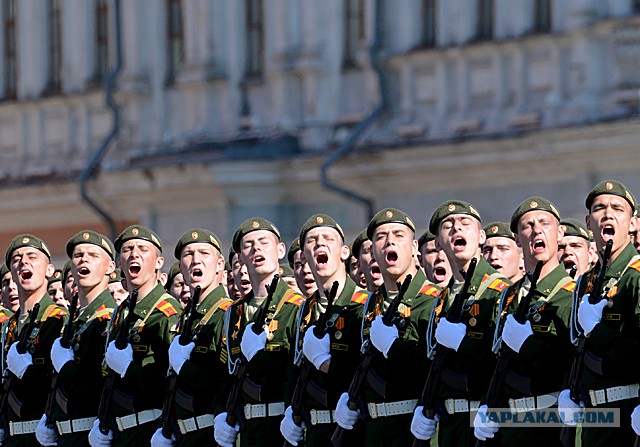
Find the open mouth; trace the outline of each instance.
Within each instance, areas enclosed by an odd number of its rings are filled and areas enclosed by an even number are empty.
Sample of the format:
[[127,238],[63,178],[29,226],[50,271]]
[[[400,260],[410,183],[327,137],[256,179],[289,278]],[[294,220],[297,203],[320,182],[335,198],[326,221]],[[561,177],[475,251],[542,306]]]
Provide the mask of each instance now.
[[563,261],[563,263],[565,270],[567,270],[568,273],[576,264],[574,261],[570,260],[567,260]]
[[534,240],[533,247],[534,252],[541,252],[545,250],[546,246],[546,245],[543,240],[538,239],[536,240]]
[[453,244],[455,250],[457,251],[461,251],[465,249],[467,245],[467,242],[463,237],[459,236],[454,239]]
[[138,264],[130,264],[128,269],[130,274],[134,276],[138,275],[139,274],[141,270],[141,266]]
[[391,265],[395,265],[397,263],[398,259],[398,255],[396,252],[392,251],[388,251],[385,256],[385,261],[386,259],[387,264]]
[[606,225],[602,230],[603,239],[608,240],[614,237],[615,233],[615,231],[614,227],[610,225]]
[[489,264],[494,268],[494,269],[499,271],[499,269],[503,267],[502,266],[499,262],[493,262]]
[[381,271],[377,263],[371,267],[371,276],[375,279],[377,279],[381,277]]
[[443,267],[436,267],[434,270],[434,275],[437,281],[439,282],[443,281],[446,277],[447,272],[445,268]]
[[317,266],[325,266],[328,262],[328,255],[325,253],[318,253],[315,258]]
[[32,278],[33,274],[32,272],[28,271],[22,271],[20,275],[23,280],[28,280]]
[[81,276],[86,276],[90,274],[90,270],[89,269],[85,267],[81,267],[78,271],[78,274]]
[[193,278],[198,279],[202,278],[203,274],[202,270],[198,268],[196,268],[192,270],[191,274]]

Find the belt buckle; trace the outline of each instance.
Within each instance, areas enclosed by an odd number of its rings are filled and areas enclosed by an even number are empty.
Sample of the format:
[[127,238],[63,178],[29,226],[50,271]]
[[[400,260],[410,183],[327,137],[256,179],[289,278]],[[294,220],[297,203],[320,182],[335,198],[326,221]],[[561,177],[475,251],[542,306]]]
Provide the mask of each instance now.
[[377,405],[374,403],[367,403],[368,407],[370,416],[372,419],[376,419],[378,416]]
[[183,420],[182,419],[178,419],[177,422],[180,431],[184,436],[187,432],[187,430]]
[[447,411],[447,413],[451,415],[454,414],[454,410],[453,399],[446,399],[444,402],[445,407]]
[[309,413],[310,421],[312,425],[316,425],[317,423],[318,418],[317,417],[317,410],[313,409],[309,411]]

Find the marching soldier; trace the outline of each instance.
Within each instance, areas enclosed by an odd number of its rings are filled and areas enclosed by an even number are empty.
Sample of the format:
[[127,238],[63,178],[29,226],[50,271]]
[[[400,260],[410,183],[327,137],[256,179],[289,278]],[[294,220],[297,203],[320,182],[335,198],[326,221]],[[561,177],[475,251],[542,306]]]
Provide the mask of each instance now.
[[[41,445],[74,446],[87,446],[87,433],[91,428],[96,417],[103,383],[102,364],[105,352],[100,348],[105,346],[106,338],[105,332],[116,304],[108,288],[109,275],[115,270],[115,250],[111,241],[105,236],[90,230],[84,230],[75,235],[66,243],[66,251],[71,260],[71,271],[78,288],[78,307],[80,311],[72,326],[71,348],[62,347],[59,337],[54,341],[50,355],[54,370],[57,374],[56,387],[50,391],[56,394],[52,400],[54,420],[48,422],[46,414],[41,418],[36,431],[36,436]],[[54,428],[48,428],[47,423],[51,424],[55,422]]]
[[560,222],[564,232],[563,238],[560,242],[558,248],[558,254],[560,261],[564,266],[569,275],[574,265],[577,269],[575,276],[577,278],[585,273],[593,267],[597,262],[597,255],[595,247],[592,243],[593,238],[584,224],[574,219],[565,219]]
[[354,249],[358,249],[358,255],[362,243],[366,238],[366,231],[363,231],[357,235],[350,247],[350,257],[346,263],[347,267],[347,271],[353,281],[360,287],[366,289],[367,285],[366,283],[366,279],[358,261],[358,257]]
[[[233,247],[242,263],[246,266],[251,284],[251,291],[241,300],[235,302],[227,311],[227,339],[229,355],[229,363],[232,368],[241,352],[247,362],[246,367],[247,374],[241,396],[246,424],[246,428],[241,437],[242,447],[281,446],[284,441],[279,431],[279,425],[285,410],[285,402],[290,399],[290,391],[285,386],[288,375],[292,373],[295,344],[295,329],[299,307],[304,302],[304,298],[289,288],[283,280],[279,280],[269,307],[264,330],[257,336],[252,329],[253,320],[268,296],[268,288],[279,269],[279,260],[285,256],[285,246],[280,240],[280,233],[272,223],[263,218],[255,217],[244,221],[233,235]],[[216,441],[224,447],[234,446],[239,428],[227,424],[227,411],[216,415],[214,433]]]
[[58,305],[62,307],[68,307],[68,303],[65,302],[63,276],[63,271],[59,269],[56,269],[53,274],[48,280],[48,285],[47,292],[54,302]]
[[[310,383],[307,387],[312,393],[305,392],[304,405],[305,410],[306,446],[330,446],[330,439],[336,427],[332,414],[340,395],[347,387],[357,367],[358,355],[361,345],[360,333],[362,310],[368,293],[357,285],[347,274],[344,264],[350,250],[344,243],[344,233],[336,221],[326,214],[317,214],[310,217],[302,227],[299,239],[303,248],[301,260],[309,266],[319,287],[302,305],[298,319],[298,349],[302,340],[302,353],[297,351],[297,358],[302,354],[314,365],[309,377]],[[281,424],[281,433],[293,446],[302,440],[304,428],[296,425],[292,417],[292,408],[288,406]],[[330,328],[323,338],[317,338],[312,330],[322,312],[330,312],[327,321]],[[327,293],[336,280],[339,284],[333,304],[329,310]],[[349,445],[363,444],[356,438],[352,438]]]
[[[7,446],[40,446],[34,434],[40,418],[44,412],[47,397],[51,384],[50,373],[52,369],[50,353],[53,342],[58,337],[67,317],[67,311],[55,305],[47,293],[47,278],[53,274],[55,268],[50,262],[50,252],[44,241],[30,234],[23,234],[13,238],[5,255],[5,262],[10,268],[13,279],[17,287],[20,306],[9,322],[5,346],[7,369],[14,375],[11,388],[5,391],[8,404],[4,414],[5,426],[9,428],[8,438],[3,443]],[[35,326],[27,336],[30,348],[24,354],[17,351],[17,338],[28,323],[29,313],[37,303],[40,309],[35,316]],[[6,434],[1,428],[0,437],[4,438]]]
[[[502,341],[516,353],[510,360],[502,401],[514,414],[555,407],[564,378],[570,367],[571,349],[569,326],[572,293],[576,284],[568,275],[558,259],[558,242],[564,237],[559,214],[552,202],[540,197],[531,197],[520,204],[512,216],[510,229],[523,253],[526,270],[533,273],[538,262],[543,264],[535,290],[532,294],[526,322],[522,325],[511,315],[507,315],[502,332]],[[560,427],[504,427],[495,435],[498,428],[482,419],[482,413],[486,416],[486,405],[482,405],[474,421],[476,438],[483,440],[496,436],[498,446],[560,446]],[[531,292],[531,279],[527,276],[508,288],[502,295],[497,320],[514,311],[523,297]]]
[[514,284],[524,276],[524,261],[521,247],[516,242],[516,238],[514,233],[510,228],[508,224],[501,222],[494,222],[484,227],[486,238],[485,242],[482,247],[482,255],[487,262],[497,271],[502,274]]
[[115,301],[118,306],[127,298],[128,294],[126,290],[123,286],[123,280],[121,270],[120,268],[116,268],[109,276],[109,280],[108,287]]
[[372,243],[367,236],[367,230],[365,229],[355,238],[353,245],[353,253],[358,259],[358,267],[365,277],[366,287],[369,292],[375,292],[383,283],[383,278],[379,264],[374,258],[372,254]]
[[453,274],[448,260],[443,250],[436,249],[435,236],[427,229],[418,240],[418,248],[420,255],[420,264],[429,280],[441,288],[446,288]]
[[4,263],[0,267],[0,290],[2,301],[3,313],[9,317],[11,317],[19,308],[19,303],[17,287],[14,281],[13,281],[11,273]]
[[181,330],[194,335],[194,340],[185,346],[181,345],[177,335],[173,340],[169,349],[169,362],[177,377],[174,407],[179,433],[175,433],[178,442],[164,437],[161,428],[156,431],[151,441],[153,447],[173,446],[199,446],[212,444],[214,415],[224,410],[224,400],[230,379],[227,372],[227,353],[223,338],[223,331],[225,311],[231,305],[231,300],[227,297],[223,285],[218,284],[219,271],[224,269],[225,262],[221,252],[221,247],[218,237],[210,231],[201,229],[193,229],[184,233],[180,238],[175,248],[175,255],[179,260],[180,269],[192,296],[196,287],[201,286],[201,297],[196,307],[190,312],[197,312],[198,317],[193,320],[193,328],[182,328],[187,321],[184,316],[181,325]]
[[[158,279],[158,274],[164,262],[161,239],[152,231],[142,226],[132,225],[124,230],[114,242],[129,292],[138,289],[138,300],[134,310],[135,322],[129,332],[129,339],[126,348],[121,350],[116,347],[114,341],[109,342],[105,355],[106,365],[116,374],[113,397],[109,405],[114,428],[105,435],[100,431],[97,419],[89,434],[89,441],[92,446],[116,445],[120,446],[145,445],[149,443],[156,426],[153,422],[160,417],[168,367],[168,349],[173,329],[177,323],[179,303],[165,291]],[[118,325],[124,318],[118,320],[111,328],[110,338],[117,333]]]
[[176,261],[171,267],[168,273],[165,288],[169,294],[173,297],[180,303],[182,307],[185,307],[189,300],[190,296],[190,289],[180,269],[179,261]]
[[308,297],[312,295],[317,290],[317,286],[309,264],[302,258],[299,238],[296,238],[292,243],[289,249],[287,256],[290,265],[294,271],[294,275],[298,288],[303,296]]
[[[594,408],[619,408],[621,421],[620,428],[583,426],[581,440],[583,447],[633,445],[635,435],[628,422],[638,397],[638,380],[640,367],[637,362],[640,358],[638,318],[637,312],[640,292],[640,257],[630,242],[629,231],[637,229],[636,204],[633,195],[622,183],[612,180],[599,182],[588,194],[585,204],[588,211],[586,222],[593,235],[598,251],[602,251],[609,240],[613,241],[609,264],[606,270],[602,300],[595,304],[589,302],[587,294],[600,270],[601,261],[578,281],[577,294],[582,297],[577,313],[578,321],[586,336],[585,353],[581,382],[588,397],[584,405]],[[582,407],[570,399],[568,390],[563,390],[559,399],[560,414],[564,417],[564,422],[575,424],[576,413],[582,413]]]
[[[338,424],[345,429],[352,429],[356,421],[362,416],[366,417],[364,425],[366,446],[408,446],[411,442],[410,424],[421,390],[421,379],[426,376],[428,364],[425,354],[427,347],[425,334],[434,300],[440,289],[429,281],[416,264],[417,242],[415,238],[415,227],[408,215],[398,209],[386,208],[377,213],[369,223],[367,233],[373,256],[378,262],[384,281],[383,285],[368,299],[363,316],[363,339],[368,338],[375,349],[369,370],[370,378],[364,388],[365,407],[368,414],[361,414],[348,408],[348,393],[340,395],[335,416]],[[410,284],[398,307],[398,314],[392,326],[386,326],[380,316],[399,292],[398,283],[402,283],[409,274],[412,278]]]
[[[469,203],[452,199],[440,205],[432,215],[428,228],[436,237],[436,248],[444,250],[452,267],[454,280],[445,295],[447,299],[438,303],[442,310],[447,311],[464,283],[462,272],[467,271],[472,259],[478,259],[474,274],[470,279],[469,291],[472,295],[463,305],[461,323],[452,323],[446,318],[440,318],[435,331],[436,342],[454,351],[447,357],[441,378],[440,396],[447,414],[439,422],[438,441],[440,446],[468,446],[476,441],[470,423],[470,413],[478,408],[482,394],[487,388],[496,360],[491,352],[493,332],[495,327],[494,314],[495,305],[501,292],[510,285],[507,279],[490,266],[481,256],[480,248],[486,240],[479,212]],[[412,433],[421,440],[427,438],[421,435],[433,422],[424,416],[421,411],[415,411],[412,425]]]
[[230,252],[230,261],[232,269],[236,294],[232,297],[234,300],[246,296],[251,290],[251,283],[246,265],[241,260],[238,254],[231,247]]

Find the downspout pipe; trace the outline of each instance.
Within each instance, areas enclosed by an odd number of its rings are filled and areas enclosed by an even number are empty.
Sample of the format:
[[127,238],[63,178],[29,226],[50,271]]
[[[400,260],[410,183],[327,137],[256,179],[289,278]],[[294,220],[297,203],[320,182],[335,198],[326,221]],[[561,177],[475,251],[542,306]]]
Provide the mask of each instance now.
[[322,184],[325,188],[338,193],[351,200],[362,203],[366,207],[368,214],[368,221],[374,216],[374,201],[369,198],[331,182],[328,176],[329,167],[345,156],[354,149],[356,143],[362,135],[369,127],[373,123],[385,112],[388,106],[388,96],[387,85],[381,64],[379,55],[382,44],[383,19],[382,8],[382,0],[375,0],[375,21],[374,40],[369,49],[370,62],[374,72],[376,73],[380,95],[380,101],[374,110],[357,125],[351,134],[343,144],[336,150],[327,156],[321,167],[321,180]]
[[111,110],[113,123],[112,128],[83,170],[79,178],[79,186],[81,198],[98,214],[99,214],[108,228],[112,240],[116,238],[117,234],[114,219],[88,194],[87,187],[87,182],[91,177],[99,172],[100,165],[106,154],[110,144],[119,132],[120,124],[120,115],[119,110],[114,100],[113,95],[117,78],[121,68],[121,27],[120,0],[114,0],[115,28],[115,65],[106,78],[104,87],[106,104]]

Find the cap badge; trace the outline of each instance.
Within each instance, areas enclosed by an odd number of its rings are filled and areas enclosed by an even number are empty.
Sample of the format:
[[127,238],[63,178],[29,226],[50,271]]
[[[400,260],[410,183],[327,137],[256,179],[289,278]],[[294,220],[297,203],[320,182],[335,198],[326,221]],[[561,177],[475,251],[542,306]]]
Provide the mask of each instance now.
[[194,240],[198,239],[198,233],[194,231],[194,232],[191,233],[191,238]]
[[534,200],[530,202],[529,206],[532,208],[537,208],[538,206],[538,202]]
[[387,218],[392,218],[393,216],[393,212],[389,210],[387,210],[385,214]]
[[254,228],[258,228],[260,226],[259,222],[254,220],[252,223],[252,227]]
[[137,228],[133,228],[132,230],[132,234],[135,236],[137,236],[139,233],[139,229]]
[[498,227],[499,226],[495,225],[491,228],[491,233],[494,234],[496,234],[498,231]]
[[25,237],[22,239],[22,243],[25,244],[29,242],[29,238],[28,237]]
[[115,272],[113,272],[109,275],[110,277],[110,279],[116,279],[117,276]]
[[82,237],[84,240],[88,240],[90,237],[89,233],[86,232],[82,234]]
[[316,223],[321,224],[323,224],[324,220],[321,216],[317,216],[316,219]]
[[561,227],[562,231],[566,233],[567,232],[567,228],[566,225],[561,225]]
[[456,207],[455,206],[454,204],[449,204],[448,207],[448,211],[450,212],[454,211]]
[[613,189],[613,185],[612,182],[607,182],[605,185],[606,190],[611,190]]

